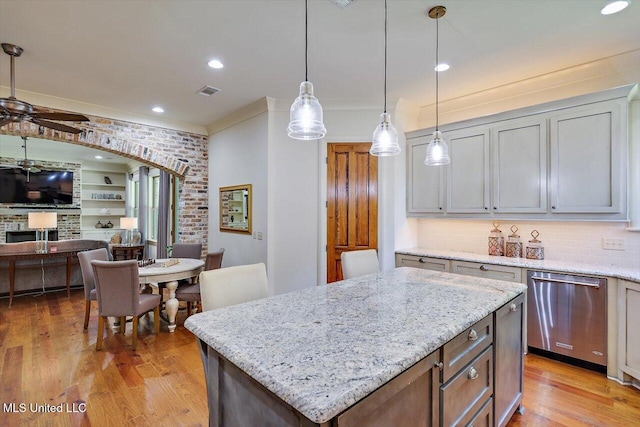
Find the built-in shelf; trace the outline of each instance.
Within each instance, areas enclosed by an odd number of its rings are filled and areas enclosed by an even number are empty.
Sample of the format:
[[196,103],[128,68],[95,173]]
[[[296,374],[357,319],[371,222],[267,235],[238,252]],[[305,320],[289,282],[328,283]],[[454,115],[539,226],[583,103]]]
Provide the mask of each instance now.
[[[83,237],[106,239],[111,235],[120,231],[118,218],[125,216],[126,198],[125,186],[126,180],[126,167],[122,165],[113,165],[113,170],[103,170],[112,166],[92,165],[83,165],[82,176],[82,192],[81,201],[82,205],[81,230]],[[105,223],[110,221],[114,224],[114,228],[95,228],[95,224],[99,221]],[[103,181],[108,176],[112,183],[108,184]]]

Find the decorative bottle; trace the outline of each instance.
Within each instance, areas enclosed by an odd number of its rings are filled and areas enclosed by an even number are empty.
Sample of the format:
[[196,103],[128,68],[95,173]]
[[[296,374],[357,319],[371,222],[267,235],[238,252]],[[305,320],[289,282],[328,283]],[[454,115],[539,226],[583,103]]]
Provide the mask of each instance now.
[[518,228],[517,226],[513,225],[510,229],[512,233],[508,237],[506,244],[506,256],[509,257],[520,258],[523,254],[523,246],[519,235],[517,234]]
[[526,249],[526,259],[543,260],[544,258],[544,249],[541,241],[537,239],[539,233],[536,229],[531,232],[533,239],[528,242]]

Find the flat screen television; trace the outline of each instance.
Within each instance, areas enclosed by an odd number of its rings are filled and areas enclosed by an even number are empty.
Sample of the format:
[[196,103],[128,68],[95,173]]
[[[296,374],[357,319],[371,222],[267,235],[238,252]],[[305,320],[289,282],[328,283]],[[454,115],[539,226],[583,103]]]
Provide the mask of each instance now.
[[42,170],[36,173],[30,172],[27,178],[27,172],[19,168],[0,168],[0,203],[31,204],[49,204],[60,205],[73,203],[73,172],[69,171],[51,170]]

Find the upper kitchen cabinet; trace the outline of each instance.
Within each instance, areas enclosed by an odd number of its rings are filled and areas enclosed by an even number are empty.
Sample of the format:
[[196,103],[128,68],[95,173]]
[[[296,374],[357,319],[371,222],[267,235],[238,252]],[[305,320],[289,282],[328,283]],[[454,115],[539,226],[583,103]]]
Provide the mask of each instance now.
[[[451,162],[448,166],[424,166],[423,160],[433,129],[423,129],[407,133],[408,159],[407,211],[409,216],[427,217],[516,219],[529,220],[627,220],[628,155],[628,98],[634,86],[626,86],[596,93],[445,125],[439,128],[449,146]],[[441,182],[442,172],[447,179]]]
[[415,214],[443,214],[445,209],[444,204],[445,193],[444,172],[444,168],[440,167],[430,167],[425,165],[424,161],[426,157],[426,149],[431,139],[431,135],[418,138],[408,141],[407,146],[410,161],[408,167],[407,186],[408,184],[407,201],[407,212]]
[[546,119],[539,117],[516,119],[498,123],[491,129],[492,137],[492,212],[497,213],[545,213],[547,209],[547,132]]
[[[490,197],[489,166],[489,151],[490,147],[489,132],[487,127],[482,126],[448,132],[444,135],[448,140],[451,162],[448,168],[448,195],[447,213],[466,213],[485,214],[489,212]],[[436,166],[426,166],[430,168],[439,168]]]
[[626,116],[626,99],[621,99],[571,108],[550,116],[550,194],[551,212],[556,213],[623,213],[626,208],[626,133],[626,120],[622,120],[622,115]]

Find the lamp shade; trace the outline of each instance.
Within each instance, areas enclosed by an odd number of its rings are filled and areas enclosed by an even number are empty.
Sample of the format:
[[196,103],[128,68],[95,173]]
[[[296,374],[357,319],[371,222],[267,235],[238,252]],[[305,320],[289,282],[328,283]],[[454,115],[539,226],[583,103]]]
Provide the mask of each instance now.
[[376,156],[393,156],[399,154],[401,150],[398,143],[398,132],[390,121],[390,115],[387,113],[382,113],[380,117],[380,123],[376,128],[373,134],[372,141],[372,145],[370,150],[370,154]]
[[323,123],[323,111],[318,99],[314,96],[312,83],[305,81],[300,84],[300,94],[295,100],[290,109],[290,122],[287,130],[288,136],[294,139],[305,140],[314,140],[323,138],[326,133],[326,129]]
[[57,228],[57,212],[28,212],[28,228],[37,229],[46,229]]
[[138,228],[138,218],[136,217],[124,217],[120,218],[120,228],[127,230],[132,230]]
[[448,151],[448,146],[446,142],[443,138],[441,132],[435,131],[433,134],[433,140],[429,143],[427,147],[427,151],[425,161],[425,165],[432,166],[446,165],[450,163],[450,159]]

